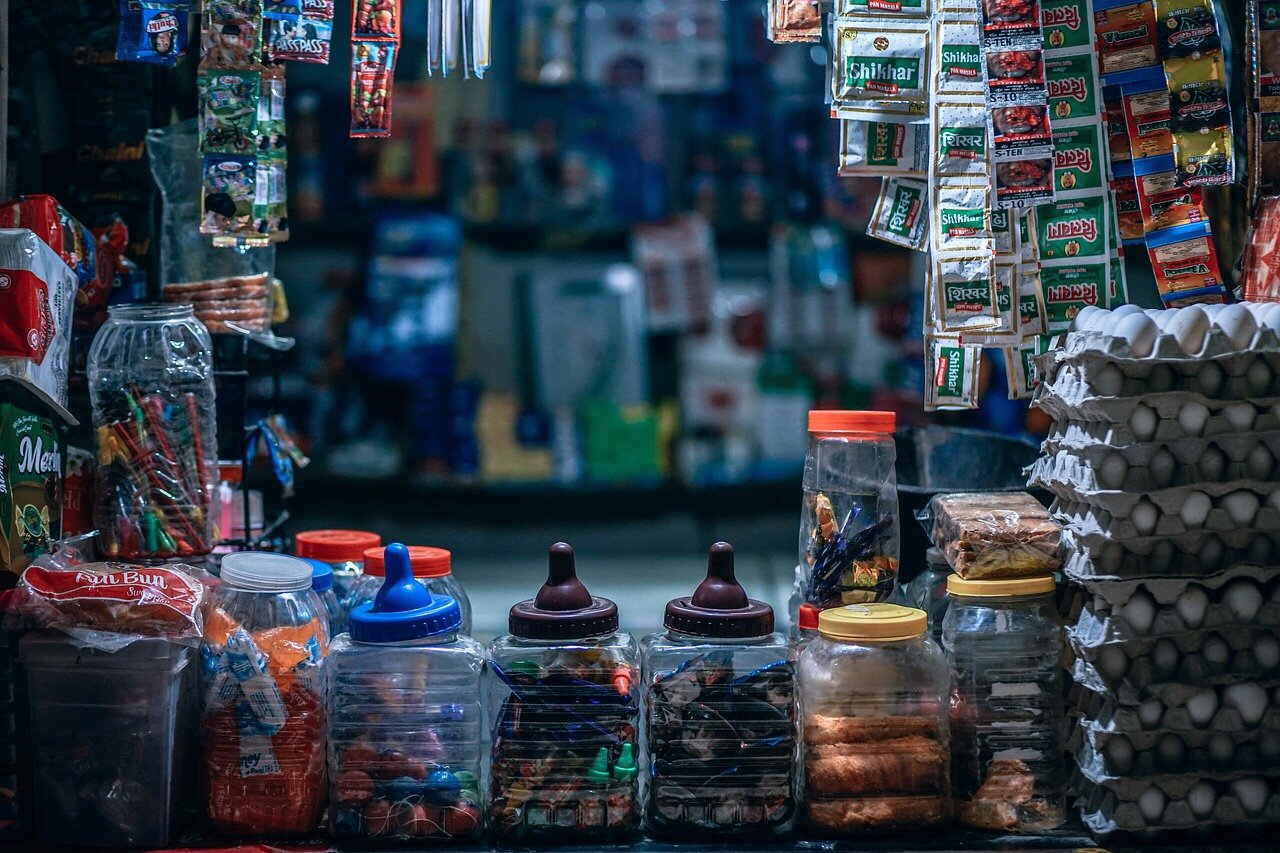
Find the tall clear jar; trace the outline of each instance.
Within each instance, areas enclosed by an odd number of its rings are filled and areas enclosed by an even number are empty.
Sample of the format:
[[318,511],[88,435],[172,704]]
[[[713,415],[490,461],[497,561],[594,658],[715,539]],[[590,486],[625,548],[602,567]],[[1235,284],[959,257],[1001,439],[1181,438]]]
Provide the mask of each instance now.
[[900,544],[894,442],[895,416],[892,412],[818,411],[809,412],[809,441],[803,477],[804,496],[799,538],[801,594],[798,599],[821,608],[886,600],[893,593],[898,569]]
[[[472,628],[472,612],[470,600],[465,590],[452,571],[451,552],[445,549],[426,546],[408,546],[413,576],[434,594],[453,598],[458,602],[462,616],[462,634],[470,636]],[[364,575],[355,585],[351,597],[352,607],[372,602],[381,587],[385,572],[382,548],[373,548],[364,553]]]
[[1032,832],[1053,829],[1065,821],[1065,767],[1061,737],[1063,718],[1062,624],[1054,601],[1055,581],[1052,576],[1006,580],[975,581],[953,576],[947,581],[951,604],[945,620],[943,643],[957,675],[952,712],[953,785],[957,802],[957,821],[969,827],[994,831]]
[[942,644],[943,622],[950,603],[947,593],[947,583],[951,573],[951,569],[942,550],[934,547],[926,551],[926,566],[920,573],[902,588],[903,601],[908,606],[923,610],[927,614],[931,636],[937,643]]
[[952,817],[948,742],[951,672],[942,651],[927,633],[927,618],[922,611],[886,603],[843,606],[822,611],[819,620],[820,635],[801,652],[797,666],[804,749],[804,792],[809,830],[824,835],[851,835],[925,831],[948,826]]
[[88,358],[88,377],[98,449],[94,515],[100,553],[113,560],[187,558],[210,553],[216,543],[216,510],[217,462],[215,396],[211,338],[188,304],[135,304],[109,307],[108,319],[93,339]]
[[284,555],[242,551],[222,558],[221,578],[205,628],[201,651],[204,701],[201,774],[206,816],[216,832],[244,836],[304,836],[316,831],[326,796],[324,688],[324,664],[327,647],[327,612],[312,588],[312,566],[307,561]]
[[385,582],[375,601],[355,608],[350,615],[350,631],[336,638],[329,657],[328,701],[329,823],[332,836],[346,841],[458,842],[476,839],[483,830],[484,816],[480,781],[484,724],[481,700],[484,650],[476,641],[460,634],[461,614],[456,600],[434,595],[413,579],[407,548],[393,543],[386,550]]
[[691,596],[671,600],[666,607],[663,632],[650,635],[641,642],[646,721],[647,765],[650,771],[645,802],[645,825],[651,834],[676,837],[778,834],[789,829],[795,810],[793,783],[796,758],[794,730],[795,690],[790,648],[785,636],[773,632],[774,614],[769,604],[749,599],[736,580],[732,547],[722,542],[711,547],[707,575]]
[[559,542],[551,548],[548,579],[535,598],[513,605],[509,616],[510,633],[496,638],[489,647],[488,691],[491,734],[489,817],[491,833],[503,841],[567,843],[584,842],[610,843],[624,840],[639,827],[639,652],[634,638],[618,630],[618,609],[612,601],[591,595],[576,577],[573,550]]
[[348,529],[318,529],[299,532],[294,539],[294,553],[298,557],[323,561],[330,564],[333,569],[335,595],[346,614],[354,605],[353,597],[356,586],[364,571],[364,554],[371,549],[380,549],[382,542],[380,535],[372,532]]

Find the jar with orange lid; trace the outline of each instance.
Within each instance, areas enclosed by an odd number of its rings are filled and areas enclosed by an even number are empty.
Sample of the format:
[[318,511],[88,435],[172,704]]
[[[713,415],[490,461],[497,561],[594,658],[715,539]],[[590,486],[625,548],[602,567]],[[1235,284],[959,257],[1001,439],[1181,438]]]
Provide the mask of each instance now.
[[828,608],[819,614],[819,635],[799,655],[797,670],[804,748],[804,799],[810,830],[826,835],[854,835],[942,828],[950,823],[953,811],[950,781],[949,720],[951,673],[943,652],[928,634],[926,613],[886,602]]
[[951,715],[953,778],[959,824],[988,831],[1035,832],[1054,829],[1065,821],[1066,764],[1063,757],[1062,624],[1054,600],[1056,585],[1053,575],[1003,580],[965,580],[954,574],[946,581],[950,605],[943,623],[943,645],[955,671],[956,687]]
[[[450,597],[457,601],[462,615],[462,626],[459,632],[464,636],[470,636],[472,629],[472,608],[465,590],[452,571],[452,553],[445,549],[427,546],[408,546],[408,551],[413,577],[426,586],[434,595]],[[363,554],[363,575],[356,585],[351,596],[351,608],[372,602],[385,579],[385,566],[384,549],[375,546]]]
[[818,410],[809,412],[809,440],[803,477],[804,498],[800,528],[797,601],[821,608],[886,600],[893,592],[897,574],[900,546],[894,439],[896,416],[891,412]]
[[356,585],[363,572],[364,555],[367,550],[380,548],[382,542],[380,534],[367,531],[344,529],[318,529],[299,532],[295,537],[294,552],[297,557],[329,563],[333,568],[333,590],[345,614],[354,606],[352,595]]

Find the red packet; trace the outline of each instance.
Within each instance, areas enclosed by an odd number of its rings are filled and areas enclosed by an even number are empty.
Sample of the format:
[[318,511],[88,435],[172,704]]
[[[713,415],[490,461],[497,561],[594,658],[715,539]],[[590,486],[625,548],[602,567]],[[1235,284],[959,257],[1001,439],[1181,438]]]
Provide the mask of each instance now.
[[400,40],[400,0],[353,0],[353,14],[352,37],[353,42],[376,40],[387,40],[399,44]]
[[351,122],[350,135],[357,138],[376,137],[390,136],[392,86],[395,58],[399,46],[390,42],[374,41],[353,41],[351,95]]

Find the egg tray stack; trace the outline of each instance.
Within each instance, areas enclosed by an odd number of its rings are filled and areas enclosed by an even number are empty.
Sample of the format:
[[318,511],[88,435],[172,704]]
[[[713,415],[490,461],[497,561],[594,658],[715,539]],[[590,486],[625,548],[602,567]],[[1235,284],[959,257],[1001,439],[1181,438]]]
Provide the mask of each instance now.
[[1029,482],[1054,494],[1053,515],[1066,526],[1064,572],[1072,586],[1066,629],[1072,655],[1068,745],[1074,759],[1072,788],[1083,821],[1096,836],[1204,836],[1224,828],[1251,837],[1280,820],[1280,344],[1280,306],[1235,305],[1143,312],[1135,307],[1082,312],[1062,346],[1039,360],[1043,381],[1035,404],[1055,419]]

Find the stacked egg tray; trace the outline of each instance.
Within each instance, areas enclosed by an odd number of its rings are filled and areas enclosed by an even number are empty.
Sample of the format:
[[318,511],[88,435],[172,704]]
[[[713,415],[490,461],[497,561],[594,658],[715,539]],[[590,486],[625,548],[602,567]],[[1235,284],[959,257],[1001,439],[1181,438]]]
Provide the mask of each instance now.
[[1040,358],[1042,381],[1035,403],[1055,420],[1029,481],[1055,495],[1054,516],[1064,524],[1064,573],[1072,586],[1065,613],[1072,682],[1067,742],[1074,761],[1072,788],[1083,822],[1096,836],[1198,837],[1225,830],[1253,837],[1280,820],[1280,336],[1280,307],[1236,305],[1145,312],[1129,305],[1111,312],[1085,309],[1060,347]]

